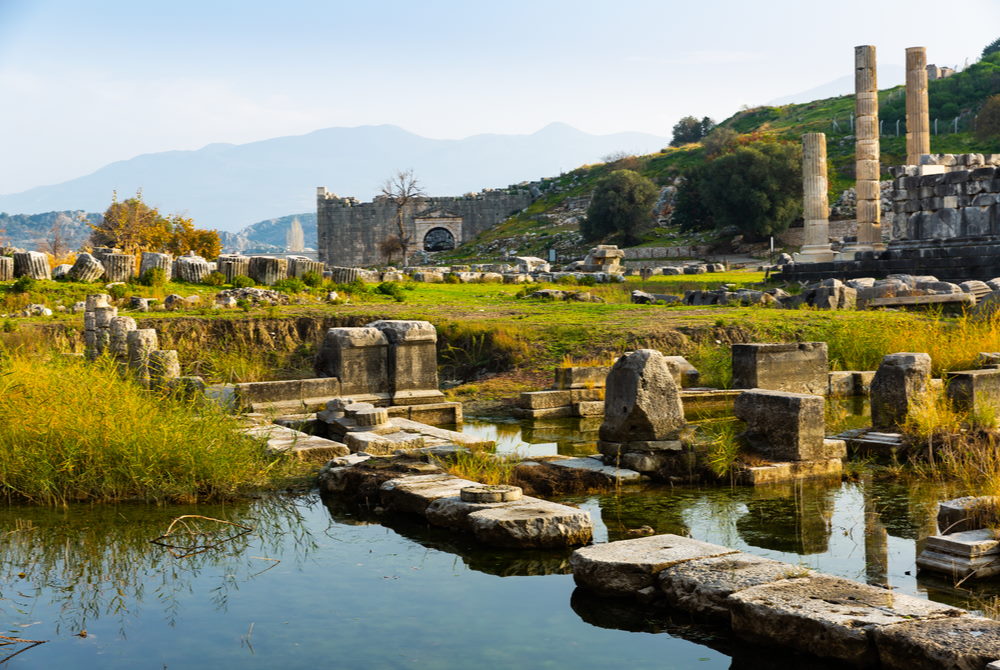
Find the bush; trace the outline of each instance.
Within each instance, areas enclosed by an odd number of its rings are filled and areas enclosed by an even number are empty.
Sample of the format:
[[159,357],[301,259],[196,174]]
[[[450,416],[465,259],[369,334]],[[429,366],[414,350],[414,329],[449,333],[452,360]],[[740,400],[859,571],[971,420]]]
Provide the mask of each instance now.
[[126,284],[116,283],[111,285],[107,288],[109,296],[116,300],[120,300],[126,297],[129,292],[129,288]]
[[571,274],[567,274],[559,277],[556,281],[556,283],[566,285],[578,285],[579,282],[575,276]]
[[311,288],[317,288],[321,286],[324,280],[322,275],[315,271],[306,271],[301,278],[304,284]]
[[1000,95],[994,95],[986,100],[976,118],[975,133],[976,140],[986,141],[1000,137]]
[[245,288],[252,287],[256,285],[255,281],[251,278],[245,275],[236,275],[232,281],[232,286],[235,288]]
[[578,280],[579,285],[584,286],[591,287],[596,286],[597,282],[596,278],[592,275],[584,275],[584,276]]
[[211,286],[219,287],[225,284],[225,276],[221,272],[213,271],[204,276],[201,283]]
[[307,290],[307,286],[301,279],[293,277],[288,277],[277,282],[270,288],[288,294],[296,294],[301,293]]
[[155,268],[150,268],[143,272],[139,279],[139,283],[145,286],[152,287],[163,287],[167,282],[166,273],[162,268],[154,267]]
[[580,227],[581,232],[587,241],[598,240],[616,232],[620,233],[625,244],[631,244],[638,241],[638,235],[653,225],[652,208],[658,193],[656,186],[649,179],[630,170],[616,170],[597,182],[586,216]]
[[36,280],[26,275],[23,275],[15,280],[11,286],[11,291],[15,293],[27,293],[33,290],[36,286]]
[[392,297],[397,302],[404,302],[406,298],[402,288],[398,282],[382,282],[375,289],[376,293]]
[[443,279],[444,283],[451,284],[457,284],[461,283],[460,278],[454,273],[447,273]]

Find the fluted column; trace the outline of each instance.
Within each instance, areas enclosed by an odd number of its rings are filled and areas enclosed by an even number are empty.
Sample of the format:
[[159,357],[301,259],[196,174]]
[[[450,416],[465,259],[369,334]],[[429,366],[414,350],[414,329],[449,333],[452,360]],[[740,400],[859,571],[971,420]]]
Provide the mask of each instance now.
[[869,251],[881,245],[880,183],[880,154],[876,62],[876,51],[874,46],[867,45],[855,47],[855,82],[856,94],[855,105],[857,242],[845,248],[844,252],[851,256],[858,251]]
[[803,148],[802,170],[803,178],[804,241],[800,252],[795,255],[795,262],[821,262],[833,260],[834,256],[829,240],[829,217],[826,138],[824,133],[807,133],[802,136]]
[[912,47],[906,49],[906,129],[907,165],[919,165],[921,155],[930,153],[930,135],[927,60],[925,47]]

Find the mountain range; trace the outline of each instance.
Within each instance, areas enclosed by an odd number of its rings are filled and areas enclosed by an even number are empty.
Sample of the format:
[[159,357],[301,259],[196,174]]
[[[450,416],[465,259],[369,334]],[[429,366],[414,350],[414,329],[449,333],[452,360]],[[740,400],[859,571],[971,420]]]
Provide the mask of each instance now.
[[245,144],[210,144],[198,150],[151,153],[110,164],[93,173],[65,182],[0,196],[0,212],[34,213],[61,210],[103,211],[110,203],[113,190],[123,199],[142,189],[144,200],[167,214],[178,213],[193,217],[197,226],[233,232],[255,222],[299,212],[315,211],[315,187],[324,186],[337,194],[367,200],[377,194],[382,183],[397,170],[412,169],[428,195],[457,195],[486,188],[495,188],[557,174],[616,152],[649,153],[666,145],[670,138],[633,132],[594,136],[562,123],[554,123],[528,135],[481,134],[457,140],[427,139],[393,125],[327,128],[303,135],[274,138]]

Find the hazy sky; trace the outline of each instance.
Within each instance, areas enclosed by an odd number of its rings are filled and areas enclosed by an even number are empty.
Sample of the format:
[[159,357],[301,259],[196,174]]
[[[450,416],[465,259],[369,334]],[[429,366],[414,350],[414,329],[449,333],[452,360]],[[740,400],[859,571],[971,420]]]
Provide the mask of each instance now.
[[927,45],[931,63],[954,65],[976,60],[984,45],[1000,36],[1000,0],[966,0],[951,7],[939,0],[843,0],[825,5],[795,1],[542,0],[490,2],[427,0],[326,2],[299,0],[226,2],[209,0],[0,0],[0,194],[63,181],[137,154],[176,149],[195,149],[213,142],[240,143],[327,127],[391,123],[428,137],[457,138],[484,132],[530,133],[555,120],[595,133],[635,130],[669,136],[672,123],[685,114],[723,119],[743,105],[756,105],[851,74],[855,44],[876,44],[882,64],[901,65],[906,46]]

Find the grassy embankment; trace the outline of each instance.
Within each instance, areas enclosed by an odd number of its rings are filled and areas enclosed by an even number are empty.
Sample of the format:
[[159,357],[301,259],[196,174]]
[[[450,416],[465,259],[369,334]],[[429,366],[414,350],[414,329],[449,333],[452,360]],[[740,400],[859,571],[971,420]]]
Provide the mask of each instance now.
[[261,443],[238,433],[236,420],[213,405],[148,391],[121,376],[114,362],[101,361],[89,365],[78,359],[28,356],[0,349],[0,496],[11,502],[59,504],[75,501],[100,502],[135,500],[150,502],[222,501],[281,484],[295,466],[265,455]]

